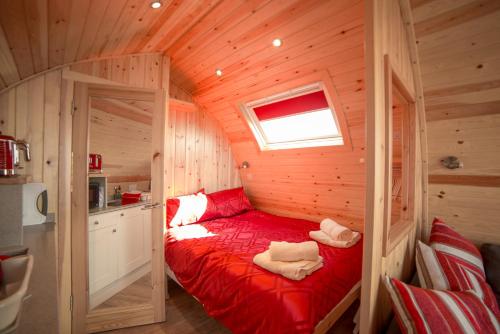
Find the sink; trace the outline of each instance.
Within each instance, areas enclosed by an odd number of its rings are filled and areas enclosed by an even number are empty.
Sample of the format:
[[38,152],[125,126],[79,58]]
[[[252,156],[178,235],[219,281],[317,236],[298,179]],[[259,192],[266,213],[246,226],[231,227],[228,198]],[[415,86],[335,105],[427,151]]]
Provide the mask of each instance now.
[[122,205],[120,198],[119,200],[116,200],[108,202],[107,205],[109,207],[117,207]]

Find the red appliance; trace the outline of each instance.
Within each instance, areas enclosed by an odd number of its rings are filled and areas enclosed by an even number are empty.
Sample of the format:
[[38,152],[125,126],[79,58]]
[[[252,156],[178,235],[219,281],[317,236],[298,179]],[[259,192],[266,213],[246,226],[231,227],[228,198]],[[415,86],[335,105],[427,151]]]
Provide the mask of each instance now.
[[122,196],[121,201],[122,205],[137,203],[139,202],[141,197],[141,193],[139,192],[133,193],[123,193]]
[[102,156],[99,154],[89,154],[89,160],[88,158],[89,166],[89,171],[94,173],[98,172],[98,173],[102,172]]
[[12,176],[16,175],[16,167],[19,167],[20,162],[19,159],[19,150],[24,150],[25,154],[25,161],[31,161],[30,154],[29,144],[23,141],[17,140],[15,138],[10,136],[0,135],[0,176]]

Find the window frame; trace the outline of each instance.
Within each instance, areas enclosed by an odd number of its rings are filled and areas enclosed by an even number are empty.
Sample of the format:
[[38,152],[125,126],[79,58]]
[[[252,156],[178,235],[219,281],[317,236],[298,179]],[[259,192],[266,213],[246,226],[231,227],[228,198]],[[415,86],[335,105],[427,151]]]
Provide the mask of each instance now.
[[[314,83],[305,85],[266,97],[240,104],[240,108],[258,144],[261,151],[302,148],[333,146],[341,147],[350,143],[346,142],[342,124],[337,114],[338,113],[333,103],[328,91],[327,86],[324,82],[319,81]],[[333,120],[337,129],[338,135],[334,137],[322,137],[307,139],[282,142],[269,142],[262,127],[258,118],[255,113],[254,108],[311,93],[318,91],[323,91],[327,100],[328,106],[333,118]],[[319,111],[325,109],[316,109],[304,113]]]
[[[415,172],[416,168],[416,139],[417,135],[416,130],[416,104],[415,93],[406,84],[401,78],[400,74],[392,67],[389,56],[385,55],[384,59],[385,105],[385,148],[385,182],[383,240],[383,257],[388,256],[392,251],[404,238],[415,224],[415,192],[416,176]],[[404,120],[408,122],[406,128],[408,129],[407,148],[403,144],[402,155],[402,177],[401,186],[402,208],[401,217],[396,223],[392,224],[392,194],[393,174],[392,170],[393,164],[393,98],[395,94],[404,99],[407,105],[406,115],[402,115]],[[408,166],[404,171],[404,165]]]

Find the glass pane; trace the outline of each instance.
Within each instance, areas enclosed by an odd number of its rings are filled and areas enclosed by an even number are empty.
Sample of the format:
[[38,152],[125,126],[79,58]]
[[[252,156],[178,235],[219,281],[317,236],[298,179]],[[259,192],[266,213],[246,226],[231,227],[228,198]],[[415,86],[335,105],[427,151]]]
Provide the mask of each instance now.
[[265,135],[267,137],[268,143],[277,143],[322,138],[335,137],[339,135],[339,133],[330,108],[316,111],[284,117],[261,121],[260,124]]
[[144,210],[144,205],[151,201],[151,173],[152,117],[153,102],[122,100],[107,98],[92,98],[89,144],[89,206],[88,257],[88,301],[89,313],[147,304],[152,304],[152,290],[151,271],[152,245],[151,210]]

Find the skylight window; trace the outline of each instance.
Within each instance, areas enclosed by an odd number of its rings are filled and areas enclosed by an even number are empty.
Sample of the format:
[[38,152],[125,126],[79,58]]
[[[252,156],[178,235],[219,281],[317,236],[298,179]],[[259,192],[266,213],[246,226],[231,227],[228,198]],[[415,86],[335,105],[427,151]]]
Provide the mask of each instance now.
[[245,104],[242,109],[259,144],[261,150],[267,150],[336,145],[343,145],[344,143],[333,108],[329,103],[323,87],[321,83],[310,85],[270,97]]

